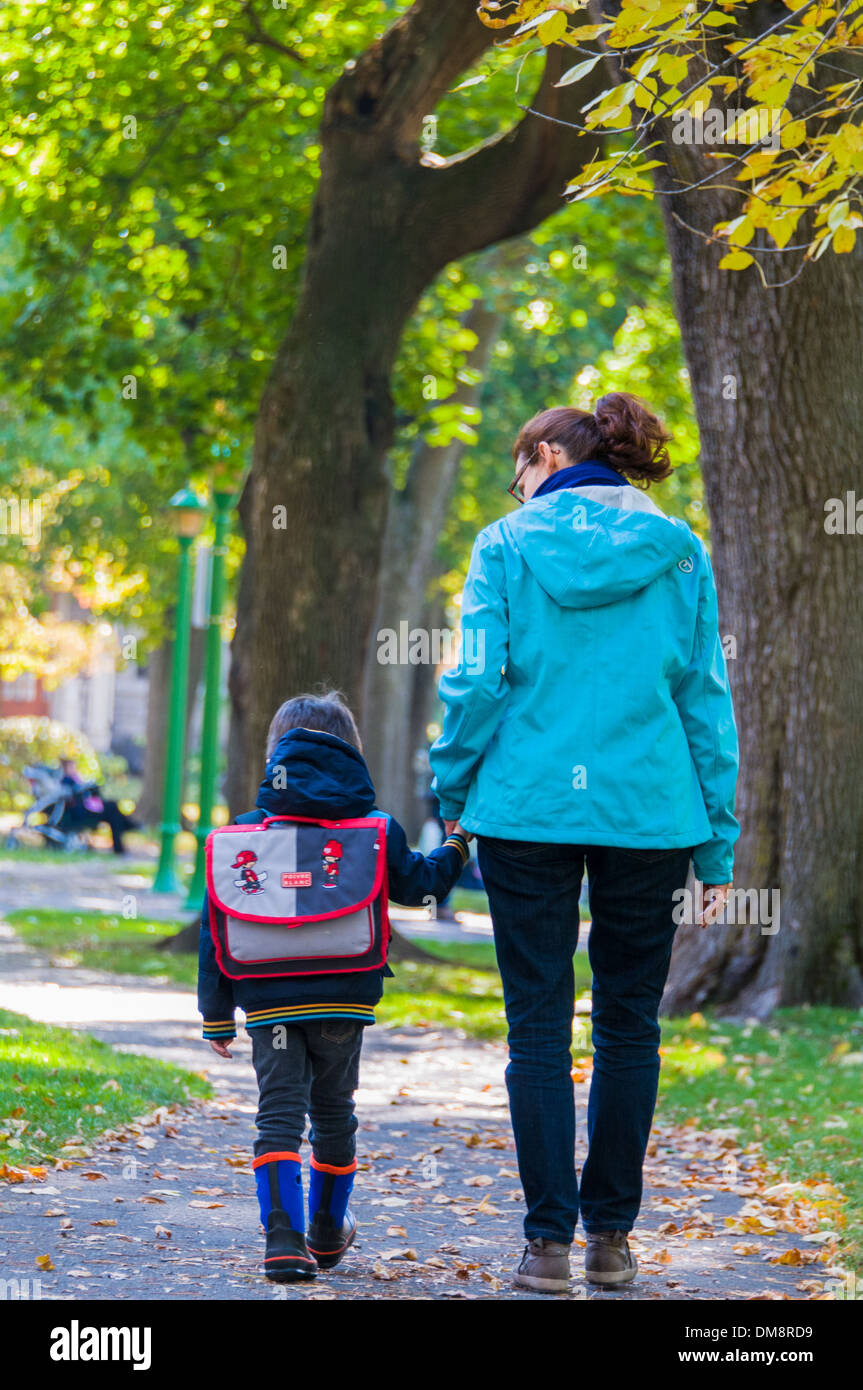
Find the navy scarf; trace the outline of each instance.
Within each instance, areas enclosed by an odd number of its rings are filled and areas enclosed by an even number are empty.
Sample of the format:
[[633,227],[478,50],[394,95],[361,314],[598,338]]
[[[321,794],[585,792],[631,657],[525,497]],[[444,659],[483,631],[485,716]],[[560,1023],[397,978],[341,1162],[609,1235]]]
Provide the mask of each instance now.
[[534,498],[562,489],[596,484],[605,485],[631,485],[624,476],[607,465],[595,460],[587,460],[578,464],[565,467],[556,471],[543,481],[533,494]]

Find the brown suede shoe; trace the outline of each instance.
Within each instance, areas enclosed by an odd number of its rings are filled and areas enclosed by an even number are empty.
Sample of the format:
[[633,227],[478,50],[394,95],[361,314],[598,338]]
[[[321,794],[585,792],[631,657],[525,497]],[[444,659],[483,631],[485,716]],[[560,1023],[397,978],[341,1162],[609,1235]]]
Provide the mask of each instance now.
[[568,1293],[570,1285],[569,1246],[541,1238],[529,1241],[513,1281],[515,1286],[540,1292],[557,1293]]
[[603,1285],[615,1285],[634,1280],[637,1270],[637,1262],[628,1245],[627,1232],[618,1231],[586,1233],[585,1276],[588,1282]]

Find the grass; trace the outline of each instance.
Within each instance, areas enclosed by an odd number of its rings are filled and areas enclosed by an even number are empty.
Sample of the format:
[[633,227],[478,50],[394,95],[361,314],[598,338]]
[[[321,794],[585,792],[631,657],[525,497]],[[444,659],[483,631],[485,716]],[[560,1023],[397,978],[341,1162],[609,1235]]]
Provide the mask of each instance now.
[[110,846],[110,838],[104,839],[97,848],[78,851],[66,851],[60,848],[40,847],[34,844],[21,844],[13,850],[3,848],[3,837],[0,833],[0,863],[5,862],[12,864],[16,862],[79,865],[96,868],[109,873],[145,873],[153,876],[155,872],[155,862],[154,858],[140,859],[124,856],[114,856]]
[[0,1010],[0,1163],[15,1167],[52,1161],[66,1142],[85,1144],[107,1128],[114,1128],[156,1107],[212,1093],[204,1077],[146,1057],[118,1052],[85,1033],[36,1023],[16,1013]]
[[[416,943],[441,959],[441,965],[410,962],[393,962],[394,979],[387,981],[384,996],[376,1011],[379,1021],[399,1026],[460,1027],[473,1036],[485,1039],[502,1039],[507,1036],[502,990],[492,943],[443,942],[429,938],[415,938]],[[578,953],[574,960],[577,994],[590,989],[590,972],[586,954]]]
[[155,981],[195,988],[197,976],[197,957],[194,953],[174,955],[154,948],[156,941],[179,930],[185,923],[144,918],[128,920],[117,915],[94,912],[65,912],[54,909],[21,909],[5,914],[5,919],[28,945],[65,965],[143,976]]
[[767,1025],[731,1025],[719,1019],[693,1015],[690,1019],[664,1021],[659,1110],[662,1120],[682,1122],[694,1117],[703,1128],[736,1128],[739,1146],[758,1140],[766,1157],[791,1181],[828,1178],[847,1198],[842,1256],[858,1271],[863,1271],[863,1097],[863,1012],[824,1007],[805,1007],[778,1011]]

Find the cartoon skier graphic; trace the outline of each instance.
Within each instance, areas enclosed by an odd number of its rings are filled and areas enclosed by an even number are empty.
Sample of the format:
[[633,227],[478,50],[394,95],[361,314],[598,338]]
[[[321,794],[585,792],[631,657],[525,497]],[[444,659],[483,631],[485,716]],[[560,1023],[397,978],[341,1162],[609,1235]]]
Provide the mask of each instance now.
[[257,856],[252,850],[243,850],[238,853],[234,862],[231,867],[240,870],[240,877],[233,882],[244,894],[253,894],[264,891],[264,881],[268,876],[265,871],[257,872],[252,866],[257,862]]
[[340,866],[339,862],[343,854],[343,847],[339,841],[331,838],[322,848],[322,861],[325,878],[324,887],[328,888],[337,886]]

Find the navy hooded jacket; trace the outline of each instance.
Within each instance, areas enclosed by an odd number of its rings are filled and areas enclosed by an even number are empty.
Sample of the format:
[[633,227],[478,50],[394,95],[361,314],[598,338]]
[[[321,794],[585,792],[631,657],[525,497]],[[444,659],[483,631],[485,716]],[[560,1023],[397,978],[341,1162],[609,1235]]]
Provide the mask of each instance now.
[[[393,974],[387,965],[378,970],[298,977],[230,979],[218,968],[209,923],[209,900],[205,894],[201,922],[197,1004],[203,1017],[203,1037],[227,1041],[236,1035],[234,1011],[238,1006],[246,1013],[246,1028],[325,1017],[349,1018],[362,1023],[374,1023],[374,1007],[383,993],[383,976]],[[239,816],[236,823],[254,823],[273,815],[292,815],[331,820],[367,816],[375,810],[375,791],[365,762],[358,749],[333,735],[297,727],[282,736],[269,760],[254,811]],[[429,896],[442,901],[456,883],[467,858],[458,841],[450,839],[426,857],[409,849],[403,828],[390,816],[387,829],[387,861],[390,899],[405,906],[421,906]]]

